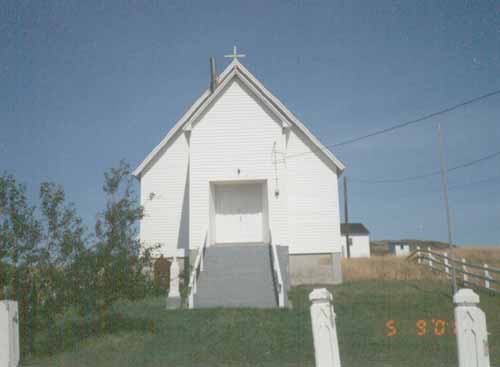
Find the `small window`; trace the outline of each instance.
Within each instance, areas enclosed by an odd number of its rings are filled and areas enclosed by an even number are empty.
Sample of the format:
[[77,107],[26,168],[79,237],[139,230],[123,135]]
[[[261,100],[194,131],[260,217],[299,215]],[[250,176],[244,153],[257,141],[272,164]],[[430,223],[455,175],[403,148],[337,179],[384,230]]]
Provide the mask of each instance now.
[[349,238],[348,240],[349,246],[352,246],[352,238]]
[[400,249],[403,250],[404,249],[404,245],[400,245]]

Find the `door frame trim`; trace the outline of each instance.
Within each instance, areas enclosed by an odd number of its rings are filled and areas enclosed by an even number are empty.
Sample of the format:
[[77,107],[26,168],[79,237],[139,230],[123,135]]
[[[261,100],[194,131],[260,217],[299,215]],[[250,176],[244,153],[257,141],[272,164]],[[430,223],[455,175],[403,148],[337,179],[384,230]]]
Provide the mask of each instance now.
[[[262,198],[262,221],[263,219],[262,228],[263,232],[262,235],[263,243],[269,243],[269,230],[270,226],[269,219],[270,218],[268,200],[268,179],[251,179],[239,179],[216,180],[209,180],[209,185],[208,189],[209,193],[209,199],[208,214],[209,218],[208,233],[208,245],[212,245],[216,244],[216,234],[215,215],[216,217],[215,208],[215,186],[246,184],[260,184],[262,191],[261,200]],[[240,242],[236,242],[233,244],[237,244]]]

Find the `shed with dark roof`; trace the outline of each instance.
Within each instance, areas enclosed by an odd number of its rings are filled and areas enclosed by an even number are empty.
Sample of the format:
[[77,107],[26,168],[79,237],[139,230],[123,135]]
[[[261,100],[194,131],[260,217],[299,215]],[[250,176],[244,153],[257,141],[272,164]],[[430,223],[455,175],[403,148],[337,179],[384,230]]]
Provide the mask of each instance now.
[[[350,257],[370,257],[371,255],[369,232],[367,228],[361,223],[351,223],[345,224],[344,222],[341,226],[341,234],[342,252],[344,257],[348,256],[347,255],[347,247],[346,243],[349,242]],[[349,234],[349,240],[346,239]]]
[[351,223],[345,224],[347,223],[342,223],[341,226],[341,233],[344,237],[346,234],[355,235],[368,235],[369,233],[368,229],[361,223]]

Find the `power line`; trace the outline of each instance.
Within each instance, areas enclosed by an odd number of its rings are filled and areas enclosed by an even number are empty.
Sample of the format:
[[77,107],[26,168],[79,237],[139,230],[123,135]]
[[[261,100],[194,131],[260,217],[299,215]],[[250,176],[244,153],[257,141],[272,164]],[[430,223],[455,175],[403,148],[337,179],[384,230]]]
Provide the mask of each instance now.
[[[469,187],[496,181],[500,179],[500,175],[495,176],[482,179],[471,181],[463,184],[451,185],[449,187],[449,191],[452,191],[468,189]],[[419,195],[434,194],[441,194],[443,190],[426,190],[424,191],[414,191],[405,195],[394,197],[399,199],[401,198],[405,198],[409,197],[414,198]],[[355,191],[354,194],[362,196],[367,195],[373,196],[373,192],[361,191]],[[374,196],[377,197],[379,196]]]
[[[435,176],[440,174],[439,170],[435,171],[424,174],[399,178],[383,179],[375,180],[351,179],[352,181],[360,183],[374,184],[385,183],[395,183],[411,181],[430,177]],[[471,161],[454,166],[446,170],[446,172],[450,172],[456,170],[468,167],[499,156],[500,156],[500,151],[493,153],[488,155]]]
[[[480,101],[500,94],[500,89],[465,101],[457,104],[423,116],[379,130],[372,133],[353,138],[343,141],[325,146],[328,148],[333,148],[351,144],[369,138],[383,134],[421,122],[425,121],[450,112],[460,108]],[[291,158],[319,151],[317,149],[304,152],[288,155],[285,158]]]
[[449,189],[450,191],[455,190],[459,190],[472,186],[498,180],[499,178],[500,180],[500,175],[498,176],[496,176],[482,179],[473,181],[463,184],[457,185],[453,185],[449,187]]

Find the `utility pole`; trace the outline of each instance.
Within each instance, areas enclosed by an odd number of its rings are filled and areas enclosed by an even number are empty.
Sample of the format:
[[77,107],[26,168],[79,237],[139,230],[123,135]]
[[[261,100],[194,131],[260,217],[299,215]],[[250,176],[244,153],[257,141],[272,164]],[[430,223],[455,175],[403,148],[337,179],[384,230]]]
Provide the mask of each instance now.
[[440,153],[440,167],[443,189],[444,199],[447,219],[448,237],[449,249],[451,261],[453,295],[457,292],[457,287],[455,266],[456,266],[454,254],[453,250],[452,237],[451,221],[450,216],[450,211],[448,199],[448,186],[445,165],[443,149],[443,140],[441,126],[442,125],[438,124],[438,130]]
[[348,208],[348,202],[347,183],[347,179],[345,175],[344,175],[343,179],[344,195],[344,217],[346,228],[346,244],[347,258],[350,258],[350,246],[349,242],[350,238],[349,234],[349,229]]

